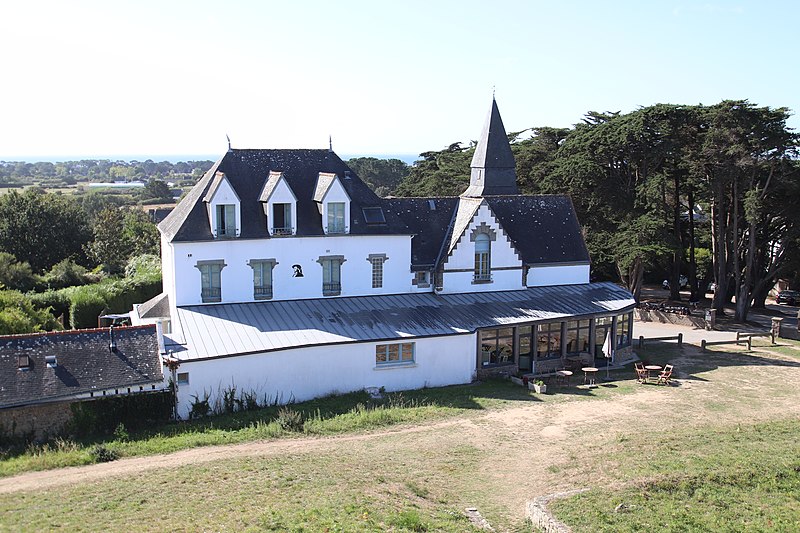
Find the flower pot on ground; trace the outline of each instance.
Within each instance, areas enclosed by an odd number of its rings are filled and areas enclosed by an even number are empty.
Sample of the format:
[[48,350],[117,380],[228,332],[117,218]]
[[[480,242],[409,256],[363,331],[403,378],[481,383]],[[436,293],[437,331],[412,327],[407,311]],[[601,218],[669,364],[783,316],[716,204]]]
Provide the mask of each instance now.
[[547,387],[543,381],[539,380],[535,382],[529,382],[528,384],[529,390],[532,390],[537,393],[544,394],[546,393]]
[[510,377],[510,378],[513,383],[519,386],[524,386],[523,380],[524,379],[519,377],[513,376]]

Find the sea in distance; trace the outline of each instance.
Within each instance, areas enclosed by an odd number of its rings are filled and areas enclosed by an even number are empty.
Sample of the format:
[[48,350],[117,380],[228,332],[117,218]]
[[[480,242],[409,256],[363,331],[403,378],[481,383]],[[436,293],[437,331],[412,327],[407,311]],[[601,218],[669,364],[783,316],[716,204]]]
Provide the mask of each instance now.
[[[123,161],[127,162],[136,161],[141,162],[149,160],[156,162],[167,161],[171,163],[208,160],[215,161],[223,154],[188,154],[166,155],[151,155],[129,154],[127,155],[105,155],[55,156],[36,156],[0,157],[0,162],[25,162],[29,163],[42,162],[49,162],[54,163],[67,161],[96,160]],[[346,161],[353,158],[362,157],[372,157],[380,159],[398,159],[410,165],[421,158],[416,154],[338,154],[340,158]]]

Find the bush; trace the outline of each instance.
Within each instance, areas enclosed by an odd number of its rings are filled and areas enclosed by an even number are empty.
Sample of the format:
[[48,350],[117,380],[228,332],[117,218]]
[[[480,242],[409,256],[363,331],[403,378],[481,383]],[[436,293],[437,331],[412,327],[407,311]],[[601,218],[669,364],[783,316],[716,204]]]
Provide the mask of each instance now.
[[145,428],[157,423],[170,421],[172,415],[173,405],[173,395],[168,392],[155,392],[151,393],[109,397],[91,401],[75,403],[71,405],[73,430],[81,436],[114,434],[118,439],[127,438],[128,432]]
[[114,451],[101,444],[96,444],[90,451],[91,455],[97,463],[108,462],[114,461],[119,458],[118,454]]
[[65,259],[54,265],[44,277],[43,281],[49,288],[56,289],[87,284],[97,280],[95,276],[87,272],[86,268],[68,259]]
[[72,327],[77,329],[90,328],[95,328],[98,324],[98,317],[106,307],[106,300],[103,295],[97,290],[97,286],[86,286],[84,290],[74,292],[71,298],[70,311],[70,323]]
[[276,420],[281,428],[286,431],[298,432],[303,430],[304,418],[302,413],[293,409],[287,407],[283,407],[278,412]]
[[35,308],[42,310],[49,310],[52,315],[57,319],[63,316],[63,323],[64,327],[69,327],[69,316],[71,303],[69,297],[62,291],[48,290],[41,293],[33,293],[28,295]]
[[0,291],[0,334],[12,334],[27,333],[46,330],[61,329],[59,324],[47,309],[37,309],[29,297],[17,291]]

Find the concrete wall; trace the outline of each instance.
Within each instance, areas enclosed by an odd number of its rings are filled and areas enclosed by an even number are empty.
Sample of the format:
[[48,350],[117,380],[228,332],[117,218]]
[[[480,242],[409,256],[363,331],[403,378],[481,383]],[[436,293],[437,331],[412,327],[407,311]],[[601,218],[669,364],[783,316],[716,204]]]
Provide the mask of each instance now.
[[[172,243],[172,252],[164,255],[174,257],[174,290],[169,292],[177,306],[201,304],[201,273],[196,267],[198,261],[223,259],[226,265],[221,272],[222,303],[247,302],[255,301],[253,293],[253,272],[248,260],[275,258],[277,263],[273,270],[273,300],[322,298],[322,267],[318,261],[321,256],[342,255],[346,260],[341,266],[341,296],[356,296],[406,293],[411,292],[410,253],[410,236],[369,236],[341,235],[320,237],[291,237],[251,240],[227,239],[209,242]],[[387,259],[384,263],[383,288],[372,288],[372,265],[367,259],[370,254],[386,254]],[[295,263],[302,267],[303,277],[293,277]],[[165,282],[165,290],[170,290]]]
[[256,392],[260,403],[266,397],[269,402],[287,403],[293,401],[303,401],[335,393],[343,393],[361,390],[367,387],[383,387],[388,391],[407,390],[456,384],[469,383],[475,374],[475,334],[431,338],[409,339],[405,342],[415,342],[415,363],[390,366],[376,366],[375,345],[380,344],[392,344],[396,342],[350,344],[314,347],[200,361],[184,361],[177,373],[188,373],[189,383],[178,385],[178,409],[180,417],[187,418],[195,395],[201,400],[208,393],[211,406],[217,401],[222,392],[235,385],[239,392]]

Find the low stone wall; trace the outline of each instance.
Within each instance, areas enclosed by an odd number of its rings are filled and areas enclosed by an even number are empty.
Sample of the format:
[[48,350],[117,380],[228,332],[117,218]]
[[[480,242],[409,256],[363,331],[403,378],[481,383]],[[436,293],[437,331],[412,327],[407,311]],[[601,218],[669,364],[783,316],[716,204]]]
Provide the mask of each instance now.
[[504,365],[481,368],[477,369],[476,376],[478,380],[482,380],[494,378],[507,378],[518,373],[518,366],[515,364],[507,364],[509,365]]
[[526,503],[526,516],[535,528],[546,533],[567,533],[571,531],[570,528],[555,518],[547,508],[548,503],[555,499],[565,498],[574,496],[590,489],[578,489],[576,490],[553,494],[536,498]]
[[61,434],[72,420],[73,415],[69,402],[51,403],[0,410],[0,441],[10,439],[43,440]]
[[686,315],[680,315],[673,313],[665,313],[660,311],[636,309],[634,311],[634,319],[644,322],[652,322],[667,323],[686,326],[703,329],[707,328],[705,319],[698,316]]

